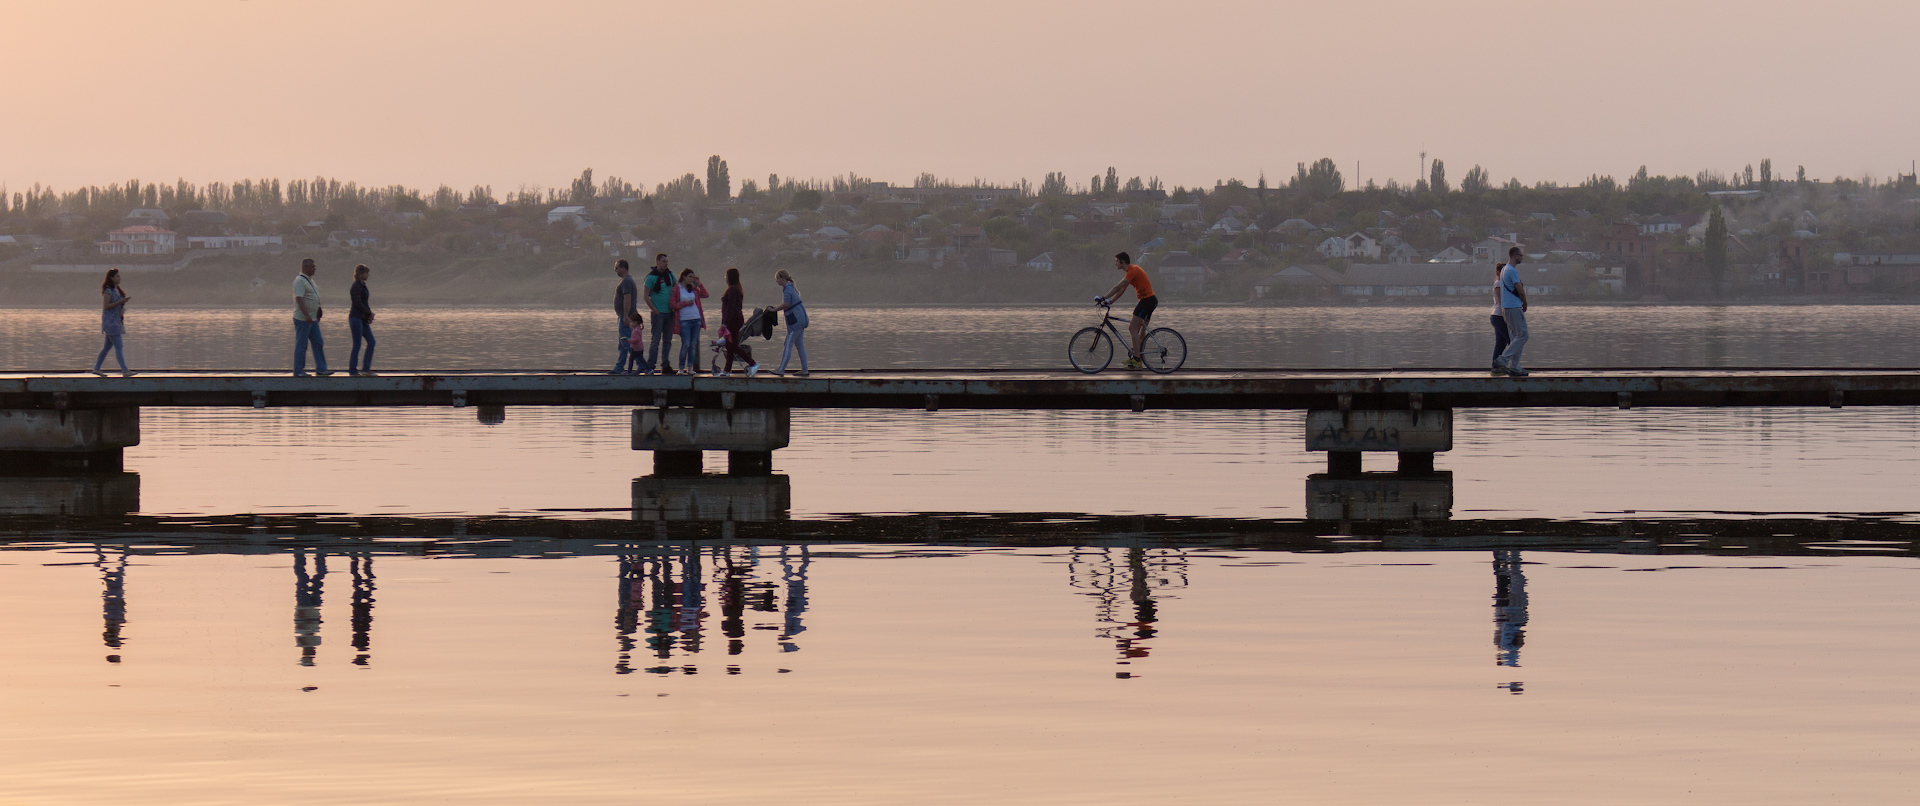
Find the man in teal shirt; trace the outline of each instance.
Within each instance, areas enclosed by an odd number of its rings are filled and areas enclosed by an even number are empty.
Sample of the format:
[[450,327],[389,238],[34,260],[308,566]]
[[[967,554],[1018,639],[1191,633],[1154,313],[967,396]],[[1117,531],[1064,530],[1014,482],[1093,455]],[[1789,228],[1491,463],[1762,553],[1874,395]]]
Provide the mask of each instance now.
[[669,267],[668,254],[662,253],[656,256],[656,264],[645,280],[643,288],[644,297],[653,313],[651,336],[644,363],[648,374],[652,374],[656,366],[662,374],[672,374],[673,370],[670,365],[671,343],[673,337],[674,317],[670,308],[670,294],[676,282]]

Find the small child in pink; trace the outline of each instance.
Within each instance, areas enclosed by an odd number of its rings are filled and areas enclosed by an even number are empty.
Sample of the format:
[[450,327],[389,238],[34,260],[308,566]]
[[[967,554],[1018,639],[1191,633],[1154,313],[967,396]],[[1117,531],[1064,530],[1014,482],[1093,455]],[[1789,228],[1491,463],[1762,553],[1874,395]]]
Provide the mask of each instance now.
[[645,362],[647,330],[641,325],[640,317],[636,317],[631,327],[631,333],[629,340],[630,353],[626,370],[629,374],[638,373]]

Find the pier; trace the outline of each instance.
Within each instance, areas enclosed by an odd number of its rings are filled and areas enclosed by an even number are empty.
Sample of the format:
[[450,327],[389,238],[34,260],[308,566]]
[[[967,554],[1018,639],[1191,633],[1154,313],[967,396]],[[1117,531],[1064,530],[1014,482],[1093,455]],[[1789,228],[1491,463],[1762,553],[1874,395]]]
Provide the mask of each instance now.
[[394,373],[373,377],[293,377],[284,373],[156,372],[130,378],[28,373],[0,374],[0,462],[68,464],[117,471],[121,450],[140,443],[140,407],[471,407],[481,422],[498,423],[513,406],[633,406],[633,448],[654,453],[661,474],[698,473],[698,451],[726,451],[737,473],[766,472],[772,452],[788,445],[790,413],[796,409],[884,409],[938,411],[945,409],[1106,410],[1307,410],[1306,449],[1329,454],[1329,475],[1354,476],[1364,452],[1396,452],[1402,472],[1432,472],[1434,454],[1452,449],[1454,409],[1554,407],[1787,407],[1920,406],[1920,370],[1772,369],[1552,369],[1524,379],[1455,370],[1205,370],[1166,375],[1016,370],[823,371],[808,377],[627,376],[571,372]]

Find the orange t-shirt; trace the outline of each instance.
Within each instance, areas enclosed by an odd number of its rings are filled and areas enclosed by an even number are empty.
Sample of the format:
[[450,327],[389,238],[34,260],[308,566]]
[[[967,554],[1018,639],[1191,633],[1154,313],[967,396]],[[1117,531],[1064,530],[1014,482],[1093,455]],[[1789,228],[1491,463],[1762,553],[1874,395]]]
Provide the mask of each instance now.
[[1154,295],[1151,284],[1144,269],[1137,265],[1129,265],[1124,274],[1124,280],[1133,287],[1137,298],[1143,300]]

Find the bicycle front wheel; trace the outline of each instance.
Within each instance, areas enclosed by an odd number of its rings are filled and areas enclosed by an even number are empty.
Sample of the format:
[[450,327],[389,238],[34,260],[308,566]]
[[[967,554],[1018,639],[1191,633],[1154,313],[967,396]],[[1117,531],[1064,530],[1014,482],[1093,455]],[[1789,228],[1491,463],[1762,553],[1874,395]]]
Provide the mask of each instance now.
[[1069,360],[1078,371],[1089,374],[1097,373],[1105,369],[1111,362],[1114,351],[1113,341],[1104,330],[1096,327],[1087,327],[1074,334],[1069,343]]
[[1187,348],[1183,337],[1177,332],[1169,328],[1159,328],[1146,333],[1142,351],[1142,360],[1151,371],[1160,374],[1170,373],[1182,368],[1187,356]]

